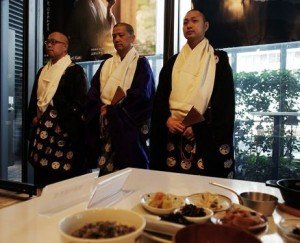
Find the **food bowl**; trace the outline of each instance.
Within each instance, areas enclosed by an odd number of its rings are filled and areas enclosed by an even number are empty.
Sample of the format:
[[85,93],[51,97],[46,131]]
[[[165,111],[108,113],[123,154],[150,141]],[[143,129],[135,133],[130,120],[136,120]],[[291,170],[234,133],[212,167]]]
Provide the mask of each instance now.
[[206,224],[193,224],[179,230],[175,235],[173,241],[175,243],[204,243],[208,242],[213,243],[241,243],[239,242],[248,243],[257,243],[261,242],[256,236],[252,234],[242,230],[232,227],[224,225],[209,224],[205,223]]
[[[140,236],[144,228],[146,223],[144,217],[132,211],[128,210],[120,209],[105,208],[101,209],[90,209],[76,213],[72,215],[66,217],[60,221],[59,225],[59,229],[61,236],[62,242],[67,243],[125,243],[135,243]],[[76,237],[72,235],[75,231],[80,229],[88,224],[92,224],[97,222],[105,223],[109,222],[114,224],[121,225],[135,228],[132,232],[119,236],[108,238],[95,239],[91,239]]]
[[216,213],[211,217],[211,221],[215,224],[217,224],[229,226],[233,227],[253,233],[260,233],[267,229],[268,221],[268,219],[262,214],[258,212],[252,210],[246,207],[238,205],[234,205],[234,207],[228,210]]
[[283,238],[286,238],[288,242],[300,242],[300,222],[298,218],[289,218],[287,219],[281,219],[281,220],[277,226],[279,230],[279,233],[285,237]]
[[264,193],[258,192],[244,192],[240,194],[240,195],[243,201],[244,205],[256,211],[261,213],[266,216],[271,216],[273,213],[276,207],[278,202],[278,198],[272,195]]
[[181,213],[182,216],[188,221],[194,223],[204,223],[211,218],[214,213],[211,209],[207,208],[198,207],[194,205],[190,204],[188,204],[183,206],[179,209],[174,211]]
[[141,201],[140,199],[141,204],[145,209],[153,214],[158,215],[164,215],[172,213],[174,210],[180,207],[184,204],[184,198],[181,196],[161,192],[157,192],[155,193],[148,193],[141,196]]
[[206,192],[202,193],[197,193],[186,197],[185,200],[186,204],[192,204],[197,206],[200,207],[208,208],[215,212],[223,211],[228,209],[232,206],[232,202],[231,199],[223,195],[211,193],[209,192]]

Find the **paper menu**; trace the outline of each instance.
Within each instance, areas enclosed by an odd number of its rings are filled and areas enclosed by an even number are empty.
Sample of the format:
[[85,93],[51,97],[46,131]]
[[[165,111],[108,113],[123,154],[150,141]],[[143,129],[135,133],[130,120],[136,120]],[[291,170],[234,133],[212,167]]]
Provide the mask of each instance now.
[[41,197],[39,198],[40,202],[38,206],[38,213],[42,215],[49,216],[74,206],[75,205],[84,202],[88,200],[95,186],[95,183],[98,177],[98,171],[90,173],[59,182],[52,184],[48,185],[43,189]]

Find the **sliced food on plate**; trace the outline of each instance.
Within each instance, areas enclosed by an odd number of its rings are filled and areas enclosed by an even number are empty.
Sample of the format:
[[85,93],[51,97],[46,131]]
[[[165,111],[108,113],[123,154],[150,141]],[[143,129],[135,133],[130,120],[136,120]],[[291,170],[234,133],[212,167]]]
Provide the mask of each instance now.
[[184,197],[167,193],[161,192],[156,192],[154,193],[149,193],[142,195],[141,200],[140,202],[145,209],[150,212],[157,215],[163,215],[168,214],[172,212],[177,208],[181,207],[184,203]]
[[185,200],[187,204],[193,204],[199,207],[209,208],[210,209],[215,212],[217,212],[229,209],[232,205],[232,200],[227,197],[223,195],[211,193],[209,192],[205,192],[203,193],[199,193],[193,194],[187,197],[186,198]]
[[212,222],[217,224],[228,225],[255,233],[261,232],[262,230],[266,229],[267,224],[268,222],[266,217],[262,214],[258,212],[249,209],[245,207],[241,208],[242,207],[234,207],[232,208],[227,210],[223,212],[216,213],[212,218]]

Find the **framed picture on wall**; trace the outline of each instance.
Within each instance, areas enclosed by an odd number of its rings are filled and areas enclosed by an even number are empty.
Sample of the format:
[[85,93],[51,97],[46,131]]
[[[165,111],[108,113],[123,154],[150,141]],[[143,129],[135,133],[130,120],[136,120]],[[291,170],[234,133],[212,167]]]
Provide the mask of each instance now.
[[141,54],[150,55],[155,53],[155,30],[156,26],[155,11],[156,0],[148,0],[144,1],[138,0],[128,0],[124,1],[118,0],[46,0],[44,6],[45,19],[44,24],[44,35],[46,39],[48,34],[54,31],[62,32],[68,36],[70,42],[69,49],[69,53],[74,61],[87,61],[100,60],[106,55],[114,52],[114,48],[111,35],[113,26],[118,22],[125,22],[131,24],[134,28],[136,36],[136,47]]

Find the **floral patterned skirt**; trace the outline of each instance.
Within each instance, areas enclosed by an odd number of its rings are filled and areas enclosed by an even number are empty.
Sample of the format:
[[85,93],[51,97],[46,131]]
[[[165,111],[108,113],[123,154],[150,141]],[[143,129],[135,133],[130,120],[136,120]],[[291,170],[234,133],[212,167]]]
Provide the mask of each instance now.
[[53,106],[49,105],[47,109],[43,114],[33,132],[30,143],[29,150],[29,162],[36,168],[64,174],[73,172],[74,161],[75,161],[77,157],[77,153],[74,149],[67,133],[63,131],[59,123],[59,115],[57,111]]
[[168,138],[166,149],[166,169],[167,171],[191,174],[199,175],[212,176],[222,177],[227,178],[234,178],[234,161],[232,153],[232,147],[228,144],[223,144],[219,147],[212,144],[208,145],[204,148],[200,147],[199,144],[196,144],[196,140],[191,141],[179,134],[173,134],[169,133]]

